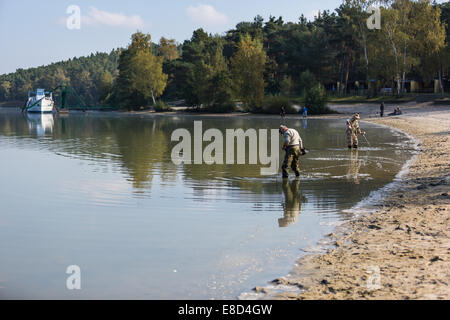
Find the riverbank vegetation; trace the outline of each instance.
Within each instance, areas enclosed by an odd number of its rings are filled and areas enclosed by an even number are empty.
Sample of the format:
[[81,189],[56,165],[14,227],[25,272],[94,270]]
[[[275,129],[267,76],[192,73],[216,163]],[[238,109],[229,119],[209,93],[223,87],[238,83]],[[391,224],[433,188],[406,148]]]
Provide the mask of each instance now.
[[152,43],[150,35],[139,32],[133,34],[128,48],[114,50],[108,54],[99,53],[37,68],[19,69],[14,73],[0,76],[0,101],[24,101],[28,90],[38,87],[50,89],[64,83],[71,86],[88,105],[98,104],[123,109],[138,110],[152,105],[159,109],[158,101],[179,101],[197,111],[220,112],[241,111],[278,113],[283,106],[287,112],[297,112],[292,106],[293,101],[307,106],[311,113],[325,113],[330,110],[325,106],[328,99],[338,102],[351,94],[361,101],[381,101],[388,87],[392,99],[399,101],[410,91],[437,86],[442,96],[450,87],[450,50],[449,43],[450,3],[435,4],[425,0],[405,0],[383,1],[381,9],[381,29],[369,29],[366,24],[372,13],[366,12],[372,2],[365,0],[347,0],[333,12],[323,10],[310,22],[302,14],[297,22],[286,22],[281,18],[271,17],[266,21],[257,15],[252,22],[239,22],[235,28],[220,35],[209,34],[202,29],[195,30],[191,38],[178,45],[174,40],[161,38],[159,43]]

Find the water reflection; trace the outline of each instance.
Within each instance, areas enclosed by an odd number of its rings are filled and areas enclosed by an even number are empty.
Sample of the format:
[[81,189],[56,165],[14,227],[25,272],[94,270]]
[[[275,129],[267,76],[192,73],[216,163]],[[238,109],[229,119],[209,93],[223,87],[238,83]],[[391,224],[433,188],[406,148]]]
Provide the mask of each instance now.
[[161,168],[164,177],[170,176],[171,169],[170,158],[170,148],[169,135],[166,131],[164,121],[158,122],[148,123],[148,121],[119,121],[114,127],[114,134],[123,167],[125,167],[131,176],[134,188],[140,190],[151,187],[155,169],[158,164],[165,163]]
[[308,125],[308,120],[306,119],[302,119],[302,123],[303,129],[307,129]]
[[46,134],[50,134],[53,132],[54,122],[53,114],[28,113],[26,115],[29,131],[31,135],[36,135],[39,137],[45,136]]
[[361,166],[361,162],[359,159],[358,154],[358,150],[354,150],[350,151],[349,165],[347,175],[347,179],[351,180],[352,181],[356,184],[360,184],[360,181],[359,174]]
[[[27,115],[27,122],[23,121],[21,114],[0,112],[0,135],[11,136],[20,143],[26,143],[32,148],[33,141],[20,139],[38,135],[52,134],[51,139],[40,142],[39,147],[44,147],[62,156],[84,160],[94,160],[100,165],[112,164],[120,167],[132,184],[134,193],[139,196],[148,194],[157,175],[159,183],[168,184],[177,181],[177,177],[196,191],[194,198],[203,201],[213,200],[212,192],[243,201],[257,202],[268,194],[277,195],[281,193],[280,183],[260,175],[260,165],[206,165],[185,165],[175,166],[170,159],[172,147],[177,143],[170,140],[171,133],[178,128],[185,128],[192,132],[195,117],[184,116],[168,117],[170,116],[140,118],[105,115],[95,115],[73,114],[66,116],[38,115]],[[316,197],[329,199],[332,195],[324,189],[334,189],[333,198],[344,197],[348,202],[355,201],[366,195],[375,187],[390,182],[404,159],[409,159],[409,154],[392,155],[392,150],[382,149],[372,152],[372,156],[381,156],[386,159],[381,167],[370,161],[362,169],[359,155],[367,156],[368,151],[356,150],[350,153],[344,148],[340,149],[343,137],[340,123],[335,120],[310,120],[306,129],[300,128],[308,119],[294,121],[288,125],[298,129],[304,141],[313,151],[301,161],[302,174],[301,178],[303,182],[319,180],[327,183],[311,190]],[[246,130],[250,128],[277,128],[279,124],[276,118],[239,118],[229,119],[210,117],[203,120],[204,131],[210,128],[216,128],[223,132],[229,128]],[[368,130],[373,132],[375,145],[378,141],[395,143],[399,138],[390,132],[369,126]],[[347,184],[350,180],[355,184],[360,184],[361,170],[364,177],[370,177],[374,184],[362,184],[356,192],[349,192]],[[347,179],[331,179],[326,177],[347,177]],[[400,158],[395,161],[390,161],[393,157]],[[278,157],[283,158],[281,149]]]
[[283,179],[283,183],[282,188],[284,196],[283,210],[284,214],[283,218],[278,219],[279,227],[287,227],[292,224],[296,223],[301,212],[302,207],[302,203],[306,201],[306,198],[301,194],[300,189],[300,179],[295,179],[289,182],[287,179]]

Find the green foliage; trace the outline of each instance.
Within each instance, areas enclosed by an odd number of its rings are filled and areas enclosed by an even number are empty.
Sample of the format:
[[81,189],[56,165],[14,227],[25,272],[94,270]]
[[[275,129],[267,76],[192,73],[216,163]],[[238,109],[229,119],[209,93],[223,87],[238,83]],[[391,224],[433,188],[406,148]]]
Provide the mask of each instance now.
[[0,83],[0,99],[4,100],[8,100],[8,99],[10,95],[11,83],[8,81],[4,81]]
[[281,94],[286,95],[284,96],[289,96],[293,94],[294,84],[292,77],[288,76],[285,76],[281,82],[280,85],[280,90]]
[[166,86],[168,76],[164,74],[162,69],[163,57],[155,56],[152,52],[152,47],[150,35],[138,32],[132,35],[132,41],[127,50],[123,51],[120,57],[119,64],[119,75],[114,90],[114,101],[118,106],[129,110],[138,109],[142,106],[147,106],[151,98],[155,104],[155,98],[161,96]]
[[262,44],[259,40],[250,38],[250,35],[245,35],[239,43],[237,52],[231,59],[232,76],[235,95],[243,101],[245,107],[250,108],[261,105],[264,97],[264,89],[265,85],[264,78],[264,74],[266,59],[266,54],[263,49]]
[[156,112],[168,112],[172,111],[171,107],[164,102],[165,101],[159,100],[154,104],[154,106],[153,107]]
[[179,56],[178,48],[174,39],[170,39],[170,40],[163,37],[161,37],[157,50],[157,52],[158,56],[162,56],[164,59],[164,61],[171,61],[177,59]]
[[308,110],[308,114],[323,114],[332,113],[331,109],[328,108],[326,104],[328,99],[326,92],[324,88],[321,84],[317,84],[317,85],[313,87],[305,92],[304,103]]
[[287,97],[283,96],[266,96],[262,104],[262,108],[258,109],[253,108],[252,112],[270,114],[280,114],[283,106],[284,109],[286,114],[292,114],[297,113],[292,103]]
[[260,105],[251,107],[247,109],[250,113],[273,114],[280,114],[283,106],[286,114],[292,114],[297,113],[296,109],[293,107],[293,103],[285,96],[276,96],[268,95],[270,96],[265,96],[263,101]]
[[216,104],[212,105],[205,108],[204,107],[204,111],[212,113],[231,113],[236,111],[236,107],[235,103],[231,102],[226,102],[228,103]]
[[98,87],[99,97],[100,101],[104,101],[108,98],[111,93],[113,88],[114,80],[110,72],[109,71],[105,71],[100,78],[98,85]]
[[194,71],[196,75],[196,84],[195,89],[200,103],[207,106],[226,104],[231,101],[231,81],[229,69],[223,54],[223,43],[218,39],[212,39],[211,47],[206,51],[201,61],[196,64]]
[[311,89],[312,88],[317,85],[317,81],[316,78],[313,73],[312,73],[308,70],[307,70],[302,73],[301,73],[299,81],[299,91],[302,93],[306,93],[306,91]]
[[14,73],[0,75],[0,100],[9,101],[24,101],[27,96],[28,90],[33,90],[39,88],[50,90],[58,86],[63,82],[73,88],[88,105],[96,105],[101,99],[100,89],[99,85],[101,76],[107,71],[114,77],[117,69],[120,50],[114,50],[109,53],[96,53],[86,57],[74,58],[69,60],[35,68],[26,69],[19,69]]
[[223,48],[224,40],[217,36],[211,36],[200,29],[195,31],[190,41],[185,41],[182,48],[183,54],[182,59],[190,62],[178,62],[173,64],[173,72],[179,77],[176,81],[188,105],[198,107],[202,106],[205,107],[222,105],[227,104],[232,100],[231,89],[232,83],[228,64],[223,54]]

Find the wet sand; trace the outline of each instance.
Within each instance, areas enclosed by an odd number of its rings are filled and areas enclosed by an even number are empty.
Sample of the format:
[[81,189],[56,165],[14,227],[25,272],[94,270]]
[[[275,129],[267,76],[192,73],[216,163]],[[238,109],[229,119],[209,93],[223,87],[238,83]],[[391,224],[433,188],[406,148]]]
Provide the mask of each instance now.
[[[276,299],[450,299],[450,195],[450,110],[449,106],[416,105],[412,104],[407,107],[403,106],[404,115],[396,117],[374,118],[367,118],[376,114],[374,106],[334,106],[340,112],[361,112],[362,119],[401,130],[419,140],[419,153],[414,160],[409,171],[394,190],[387,194],[385,200],[370,213],[363,214],[339,227],[326,238],[331,246],[325,253],[310,254],[300,259],[289,275],[275,280],[275,284],[288,285],[288,289],[276,294]],[[268,290],[258,288],[261,293]]]

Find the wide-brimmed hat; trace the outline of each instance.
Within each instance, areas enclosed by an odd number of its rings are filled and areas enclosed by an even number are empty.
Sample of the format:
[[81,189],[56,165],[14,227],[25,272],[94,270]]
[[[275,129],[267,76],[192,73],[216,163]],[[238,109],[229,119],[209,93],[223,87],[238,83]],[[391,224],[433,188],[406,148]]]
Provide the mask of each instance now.
[[282,133],[289,128],[286,127],[288,126],[283,125],[280,125],[279,130],[280,133]]

